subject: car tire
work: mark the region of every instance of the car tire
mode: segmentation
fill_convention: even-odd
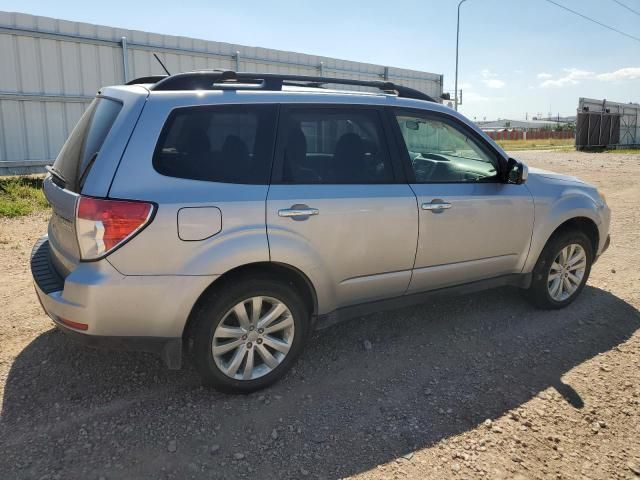
[[[534,306],[543,309],[558,309],[566,307],[578,297],[587,282],[593,261],[594,255],[592,243],[585,233],[577,230],[567,230],[554,235],[546,244],[533,270],[531,286],[526,290],[526,296]]]
[[[310,326],[309,311],[297,290],[287,283],[267,275],[253,275],[237,279],[208,295],[195,312],[194,325],[191,335],[193,360],[205,386],[210,386],[227,393],[249,393],[269,386],[285,375],[300,354],[308,337]]]

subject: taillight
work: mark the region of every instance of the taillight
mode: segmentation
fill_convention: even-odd
[[[149,223],[154,209],[153,204],[138,201],[100,199],[81,196],[78,202],[76,216],[76,231],[82,260],[94,260],[104,256],[137,233]]]

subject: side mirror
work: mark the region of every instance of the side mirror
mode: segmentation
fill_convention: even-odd
[[[506,182],[510,184],[514,184],[519,185],[525,183],[527,179],[528,175],[528,169],[527,165],[513,158],[509,158],[507,165],[507,177]]]

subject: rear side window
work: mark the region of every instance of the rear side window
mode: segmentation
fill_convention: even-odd
[[[280,156],[282,163],[282,183],[299,184],[354,184],[393,183],[394,178],[378,112],[374,109],[334,107],[301,107],[290,109],[281,114],[280,133],[283,140]]]
[[[171,113],[164,127],[154,154],[153,163],[155,169],[161,174],[173,177],[227,183],[256,184],[267,184],[269,180],[275,131],[275,105],[233,105],[231,106],[202,106],[178,108]]]
[[[103,143],[122,107],[120,102],[102,97],[93,100],[63,146],[56,160],[53,165],[53,169],[58,179],[64,182],[64,187],[75,192],[79,192],[101,148]]]

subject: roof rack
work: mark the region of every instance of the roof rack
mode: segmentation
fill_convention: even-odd
[[[267,73],[255,73],[228,71],[196,71],[164,76],[158,76],[144,77],[130,81],[126,84],[147,83],[154,83],[150,90],[159,91],[192,90],[252,90],[281,91],[283,85],[321,88],[326,84],[349,85],[376,88],[386,93],[393,93],[400,97],[416,99],[434,102],[432,97],[415,89],[399,85],[386,81],[368,81],[315,76]]]

